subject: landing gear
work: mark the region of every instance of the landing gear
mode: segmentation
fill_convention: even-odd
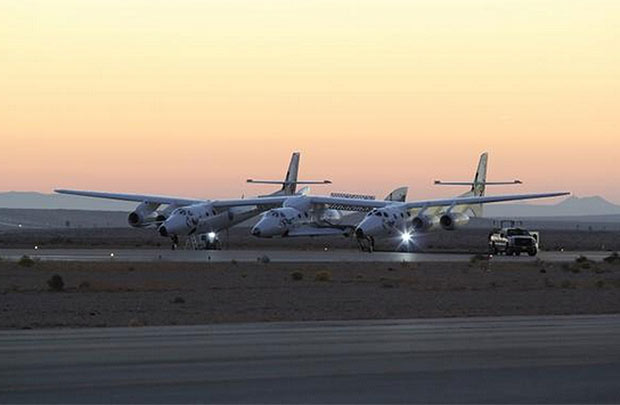
[[[176,250],[178,246],[179,242],[179,237],[176,235],[172,235],[171,238],[172,244],[171,248],[172,250]]]
[[[358,245],[361,251],[364,252],[372,253],[374,251],[375,243],[374,238],[370,237],[361,237],[363,238],[358,237],[357,240]]]

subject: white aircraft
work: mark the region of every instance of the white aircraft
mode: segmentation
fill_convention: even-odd
[[[161,235],[184,235],[196,233],[215,232],[245,220],[261,212],[273,207],[294,208],[296,213],[294,217],[279,217],[279,220],[296,222],[322,210],[345,206],[349,208],[364,211],[371,210],[355,229],[357,239],[370,241],[370,252],[375,239],[397,230],[401,232],[403,239],[411,236],[413,216],[410,211],[417,209],[423,213],[431,207],[447,207],[446,214],[454,220],[457,207],[499,202],[547,198],[568,195],[568,192],[561,192],[490,196],[461,196],[452,198],[421,200],[408,202],[307,195],[304,191],[291,195],[275,195],[245,199],[217,200],[194,200],[170,197],[69,190],[55,190],[60,193],[92,197],[141,202],[134,212],[143,224],[147,219],[155,217],[154,223],[158,217],[155,211],[160,205],[168,205],[171,212],[159,228]],[[300,182],[286,179],[283,183],[283,192],[288,184],[325,184],[326,181],[318,182]],[[261,228],[261,232],[270,232]]]
[[[128,215],[128,222],[130,226],[139,228],[150,227],[156,227],[161,235],[173,239],[173,248],[178,244],[179,236],[208,233],[208,243],[215,247],[218,241],[217,232],[221,231],[255,216],[270,207],[260,204],[260,198],[279,196],[292,196],[296,194],[296,186],[300,184],[306,185],[313,184],[331,184],[330,180],[316,181],[299,181],[298,176],[300,153],[295,151],[292,156],[284,181],[260,180],[249,180],[249,182],[263,184],[275,184],[282,185],[281,189],[267,196],[262,196],[252,204],[235,204],[235,200],[206,200],[150,195],[127,194],[89,191],[58,189],[54,191],[61,194],[128,201],[134,201],[140,203],[135,210]],[[163,210],[158,210],[161,206],[166,206]]]
[[[262,214],[261,220],[252,228],[251,233],[256,237],[291,236],[314,236],[347,234],[349,229],[354,228],[361,250],[373,250],[375,238],[401,235],[404,244],[408,245],[414,232],[427,232],[438,229],[453,230],[468,223],[470,216],[482,216],[482,204],[457,204],[449,207],[431,204],[421,209],[406,210],[397,214],[398,218],[394,218],[394,213],[386,218],[387,212],[372,211],[373,216],[381,215],[383,219],[380,229],[366,230],[374,220],[367,218],[357,225],[342,226],[337,223],[340,218],[339,211],[332,208],[335,204],[311,205],[307,199],[296,199],[304,202],[295,204],[288,202],[282,207],[272,209]],[[435,181],[435,184],[448,185],[470,185],[472,190],[457,197],[479,197],[484,196],[486,185],[504,185],[521,184],[520,180],[505,182],[486,182],[488,153],[483,153],[480,157],[476,173],[472,182],[449,182]],[[384,206],[390,206],[389,202],[399,201],[404,202],[408,188],[404,187],[394,191],[384,201]],[[341,209],[354,210],[364,210],[350,201],[347,206],[337,206]],[[398,195],[397,200],[392,197]]]
[[[308,200],[302,200],[306,203],[296,205],[286,201],[285,206],[270,209],[262,214],[261,219],[251,228],[251,234],[257,237],[270,238],[275,236],[284,237],[309,236],[345,235],[355,229],[355,225],[343,224],[344,211],[358,211],[359,207],[342,204],[308,206]],[[384,201],[395,202],[405,202],[408,187],[400,187],[388,194]],[[331,194],[335,198],[374,200],[373,196],[358,196],[350,194],[341,194],[337,195]]]

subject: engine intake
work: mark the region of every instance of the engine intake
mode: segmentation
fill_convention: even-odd
[[[460,213],[448,213],[441,216],[439,221],[442,228],[446,230],[454,230],[458,227],[464,226],[469,222],[469,218],[466,214]]]
[[[432,230],[434,228],[438,227],[440,221],[438,217],[434,216],[419,215],[414,217],[412,221],[412,227],[416,232],[420,232]]]
[[[139,205],[135,210],[128,215],[128,222],[130,226],[135,227],[144,227],[157,222],[161,222],[162,218],[162,215],[158,215],[155,211],[159,206],[161,204],[154,203],[150,203],[144,202]]]

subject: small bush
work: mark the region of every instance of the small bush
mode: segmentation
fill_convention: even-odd
[[[57,274],[54,274],[51,278],[47,280],[47,283],[51,291],[62,291],[64,288],[64,282],[61,276]]]
[[[299,281],[303,280],[303,273],[300,271],[295,271],[290,274],[293,281]]]
[[[590,262],[590,260],[586,257],[587,256],[581,255],[575,259],[575,261],[577,264],[581,264]]]
[[[608,264],[620,264],[620,256],[618,252],[613,252],[611,255],[603,259],[604,262]]]
[[[185,301],[183,297],[177,296],[172,301],[173,304],[181,304],[185,303]]]
[[[270,258],[266,255],[264,255],[260,257],[259,256],[258,261],[261,263],[266,264],[270,263]]]
[[[331,280],[331,273],[328,271],[321,271],[315,274],[315,281],[317,281],[326,282]]]
[[[18,262],[18,265],[25,267],[31,267],[35,265],[35,261],[29,256],[25,255],[21,257]]]
[[[237,260],[236,259],[232,259],[231,262],[231,263],[233,266],[237,266],[238,264]]]

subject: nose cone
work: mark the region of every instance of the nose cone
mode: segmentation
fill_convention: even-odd
[[[187,234],[190,230],[186,223],[184,216],[180,215],[171,215],[168,219],[164,221],[162,225],[159,228],[159,232],[161,236],[166,236]]]
[[[275,218],[268,216],[264,216],[251,230],[252,235],[259,237],[269,238],[274,236],[278,236],[283,234],[284,230],[281,226],[280,222]]]

